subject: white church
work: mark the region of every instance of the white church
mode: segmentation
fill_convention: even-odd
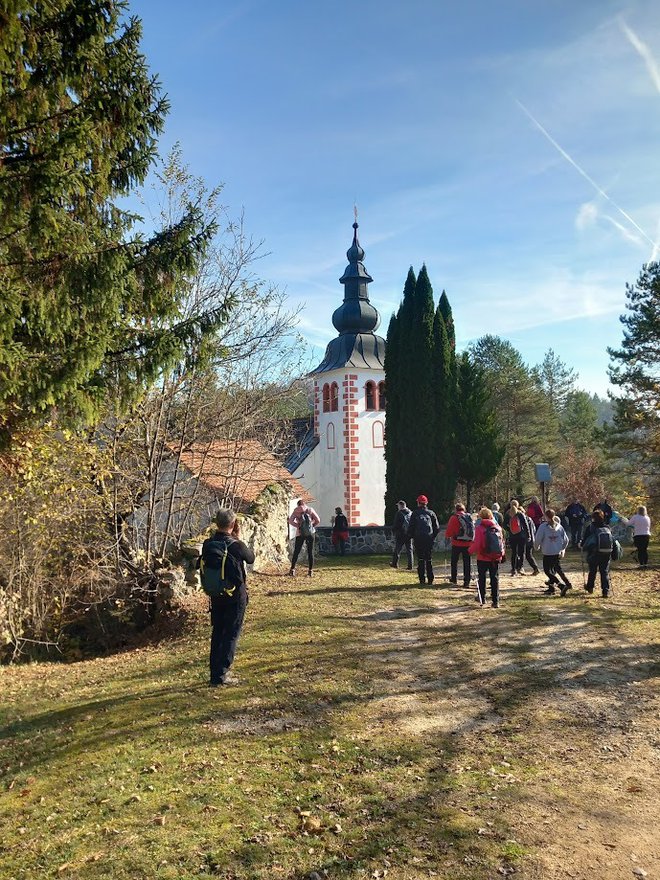
[[[289,470],[315,500],[313,504],[324,526],[330,525],[336,507],[341,507],[351,527],[384,525],[385,468],[384,447],[386,394],[384,366],[385,340],[374,332],[379,326],[380,316],[369,300],[368,284],[373,280],[363,265],[364,254],[357,237],[358,225],[355,221],[353,241],[347,253],[348,265],[339,281],[344,287],[344,301],[333,313],[332,322],[339,335],[328,344],[323,362],[310,374],[314,379],[314,421],[298,450],[287,463]]]

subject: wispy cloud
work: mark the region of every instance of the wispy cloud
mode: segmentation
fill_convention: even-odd
[[[526,115],[544,136],[555,148],[560,154],[593,188],[601,197],[609,202],[639,233],[649,244],[654,245],[653,241],[627,212],[617,204],[570,155],[552,136],[547,130],[534,116],[525,106],[520,100],[516,99],[516,102]]]
[[[651,80],[656,90],[660,93],[660,69],[648,45],[642,41],[633,29],[627,24],[623,18],[619,18],[619,22],[620,28],[630,43],[640,56],[644,62]]]

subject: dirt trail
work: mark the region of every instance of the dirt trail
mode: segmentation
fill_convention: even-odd
[[[504,809],[517,843],[533,853],[516,868],[516,876],[524,878],[660,878],[660,700],[658,692],[658,651],[641,636],[623,634],[609,613],[633,605],[636,596],[653,588],[653,573],[636,577],[633,592],[622,586],[603,614],[604,600],[587,596],[577,587],[569,599],[543,597],[541,578],[504,579],[501,609],[479,608],[472,593],[442,584],[430,594],[428,606],[413,608],[384,608],[362,616],[362,646],[373,677],[375,698],[366,709],[368,726],[394,725],[411,737],[443,732],[453,735],[460,754],[474,756],[470,767],[453,766],[456,775],[477,769],[492,777],[490,803],[473,812],[487,834],[489,813]]]

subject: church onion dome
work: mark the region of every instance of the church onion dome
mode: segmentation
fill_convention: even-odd
[[[344,285],[344,302],[333,312],[332,323],[340,335],[328,344],[324,360],[312,373],[320,373],[345,367],[382,370],[384,366],[385,341],[374,333],[380,322],[379,313],[369,300],[367,286],[373,280],[363,265],[364,251],[359,243],[357,235],[358,225],[356,221],[353,225],[353,241],[347,252],[349,263],[339,281]]]

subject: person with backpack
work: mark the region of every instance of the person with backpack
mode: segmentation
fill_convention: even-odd
[[[209,666],[210,664],[210,687],[233,684],[237,680],[229,675],[243,623],[248,602],[248,595],[245,564],[252,565],[255,560],[255,553],[239,539],[239,522],[233,510],[221,508],[215,518],[217,532],[203,543],[199,565],[202,587],[209,596],[209,606],[212,627]]]
[[[466,512],[465,506],[459,502],[455,506],[455,512],[449,519],[444,537],[451,540],[450,583],[457,585],[458,561],[461,557],[463,561],[463,587],[469,587],[471,580],[471,562],[469,552],[469,547],[474,539],[475,529],[471,515]]]
[[[332,525],[331,539],[336,551],[342,555],[346,555],[346,546],[349,536],[348,527],[349,529],[347,518],[340,507],[336,507]]]
[[[524,573],[523,568],[523,560],[529,539],[529,525],[528,520],[525,514],[520,508],[517,500],[513,499],[510,505],[508,527],[511,556],[511,576]]]
[[[402,549],[405,545],[407,560],[407,569],[412,572],[414,561],[412,545],[412,540],[408,535],[408,530],[412,511],[407,506],[405,501],[401,500],[397,503],[397,511],[392,526],[395,541],[395,545],[390,566],[397,569]]]
[[[417,497],[417,509],[411,513],[407,536],[413,540],[418,561],[417,570],[420,584],[424,584],[428,580],[429,585],[434,582],[434,575],[432,563],[432,557],[433,543],[440,529],[436,514],[428,508],[428,499],[424,494]]]
[[[490,509],[485,507],[480,510],[474,538],[469,547],[469,553],[476,556],[477,562],[479,602],[481,607],[485,604],[486,596],[486,576],[489,575],[492,607],[499,608],[499,563],[505,560],[504,542],[502,529],[494,520]]]
[[[633,541],[637,549],[639,566],[642,570],[648,566],[648,548],[650,540],[651,526],[651,521],[647,513],[647,508],[644,506],[639,506],[636,513],[626,520],[622,518],[623,522],[628,526],[633,528]]]
[[[494,502],[491,507],[494,521],[501,527],[505,526],[504,525],[504,519],[502,514],[500,511],[500,506],[498,502]]]
[[[320,523],[320,519],[314,509],[306,504],[303,500],[299,498],[297,505],[288,519],[288,524],[296,528],[296,535],[294,543],[294,550],[289,575],[294,578],[297,561],[303,544],[306,546],[308,558],[308,576],[312,577],[314,557],[314,548],[316,528]]]
[[[569,529],[570,529],[571,547],[575,549],[580,542],[583,526],[585,521],[588,517],[588,513],[584,506],[578,502],[576,498],[573,499],[566,509],[565,514],[568,519]]]
[[[605,513],[600,509],[594,509],[590,522],[585,529],[582,540],[581,549],[585,552],[589,571],[585,589],[589,594],[593,593],[595,585],[596,573],[600,573],[600,579],[602,595],[606,599],[609,595],[611,585],[609,573],[610,560],[617,555],[616,544],[611,531],[605,522]]]
[[[541,524],[536,532],[534,544],[537,550],[541,551],[543,555],[543,567],[547,580],[547,589],[543,592],[547,595],[554,595],[556,586],[560,584],[559,577],[563,583],[560,590],[560,596],[565,596],[568,590],[572,589],[572,585],[562,569],[560,560],[569,544],[569,539],[567,534],[554,510],[549,508],[545,513],[545,520]]]

